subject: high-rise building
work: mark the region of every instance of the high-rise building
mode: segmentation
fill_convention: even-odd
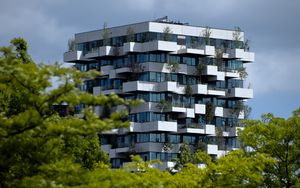
[[[150,21],[86,32],[75,34],[75,48],[71,47],[69,51],[64,54],[64,62],[73,62],[80,71],[87,71],[93,69],[99,70],[102,74],[94,80],[86,80],[80,88],[95,95],[115,93],[126,99],[143,99],[144,103],[137,107],[131,109],[128,119],[131,123],[130,128],[114,130],[101,134],[101,148],[109,154],[113,169],[117,168],[130,161],[130,154],[138,154],[145,160],[160,159],[163,163],[160,168],[172,167],[174,159],[179,156],[180,146],[184,143],[188,144],[192,151],[200,149],[205,151],[213,157],[218,157],[235,148],[239,148],[239,142],[237,138],[237,131],[243,127],[239,122],[246,116],[248,110],[244,102],[248,99],[253,98],[253,89],[244,86],[244,80],[247,73],[244,67],[244,63],[250,63],[254,61],[254,53],[250,52],[242,31],[238,28],[232,30],[193,26],[177,22],[172,22],[165,19]],[[95,112],[100,115],[105,113],[103,107],[95,107]]]

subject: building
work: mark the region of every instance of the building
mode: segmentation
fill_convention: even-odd
[[[244,64],[254,62],[254,53],[250,52],[244,37],[244,33],[238,29],[232,30],[208,28],[173,22],[163,19],[156,20],[75,34],[75,48],[64,54],[64,62],[73,62],[80,71],[87,71],[95,68],[103,74],[95,80],[87,80],[81,89],[94,94],[109,94],[113,92],[126,99],[144,99],[144,103],[130,111],[129,119],[131,123],[130,129],[112,130],[101,135],[101,146],[109,155],[113,168],[117,168],[130,161],[129,154],[138,154],[145,160],[159,159],[164,162],[159,168],[172,167],[174,158],[178,157],[180,146],[184,142],[189,144],[192,150],[202,149],[214,157],[220,156],[233,149],[240,147],[237,138],[237,131],[242,128],[238,120],[244,118],[245,101],[253,97],[253,90],[244,86],[243,76],[245,73]],[[103,111],[102,107],[95,107],[95,111],[101,115]]]

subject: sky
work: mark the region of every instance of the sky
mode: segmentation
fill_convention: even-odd
[[[229,29],[239,26],[245,33],[246,38],[250,40],[250,50],[255,52],[255,62],[246,65],[249,76],[246,81],[254,90],[254,99],[248,100],[247,104],[252,107],[251,118],[258,119],[262,113],[272,113],[278,116],[286,118],[290,116],[292,111],[300,106],[300,5],[300,1],[292,0],[177,0],[76,0],[0,0],[0,46],[7,46],[13,37],[23,37],[29,43],[29,53],[36,62],[43,63],[63,62],[63,54],[67,49],[67,41],[76,33],[98,29],[102,28],[104,22],[108,23],[108,27],[153,20],[167,15],[171,20],[185,22],[195,25]]]

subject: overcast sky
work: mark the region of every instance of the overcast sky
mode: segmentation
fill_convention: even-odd
[[[300,106],[300,1],[292,0],[186,0],[84,0],[0,0],[0,46],[7,45],[12,37],[24,37],[28,42],[30,47],[29,52],[36,62],[52,63],[56,61],[63,62],[62,54],[67,50],[67,40],[76,33],[102,28],[104,22],[108,22],[108,26],[114,26],[150,20],[168,15],[170,19],[189,23],[193,25],[232,29],[236,26],[241,27],[250,42],[250,50],[256,53],[256,62],[247,65],[249,75],[247,80],[254,89],[255,98],[247,102],[253,109],[252,118],[259,118],[260,114],[271,112],[278,116],[289,117],[294,109]]]

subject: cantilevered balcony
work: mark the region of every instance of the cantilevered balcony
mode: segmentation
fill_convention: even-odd
[[[206,112],[206,105],[204,104],[195,104],[194,108],[195,110],[195,114],[205,114]]]
[[[253,98],[253,89],[243,88],[231,88],[227,90],[226,97],[230,98],[234,98],[249,99]]]
[[[206,45],[204,48],[205,55],[210,56],[214,56],[215,54],[215,46],[210,46]]]
[[[253,62],[255,59],[255,54],[252,52],[248,52],[243,49],[232,49],[230,53],[229,58],[238,59],[240,59],[245,62]]]
[[[129,131],[132,132],[145,132],[160,131],[173,132],[177,132],[177,122],[165,121],[153,121],[151,122],[147,122],[141,123],[131,122],[130,129]]]
[[[192,85],[193,92],[194,94],[205,95],[207,94],[207,85],[201,84],[195,84],[197,85]]]
[[[64,55],[64,62],[74,62],[78,61],[82,59],[82,51],[67,51],[69,52],[65,52]]]
[[[177,42],[163,41],[159,40],[155,40],[153,41],[142,43],[142,52],[157,51],[176,52],[177,52],[178,48]]]

